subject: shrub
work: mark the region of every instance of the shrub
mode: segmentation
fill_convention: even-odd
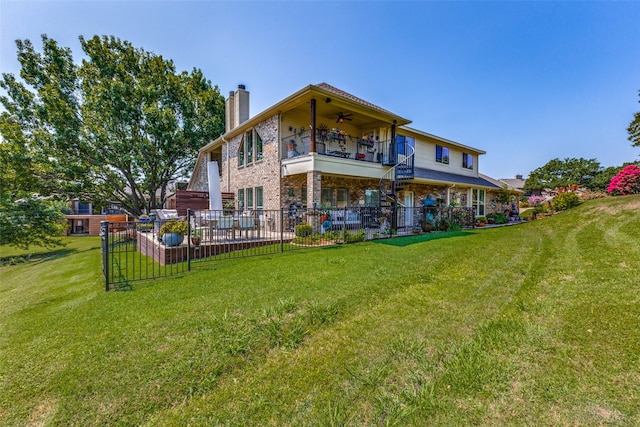
[[[554,211],[561,211],[569,209],[576,206],[580,204],[580,200],[577,194],[572,192],[564,192],[556,195],[552,201],[552,207]]]
[[[640,194],[640,167],[633,164],[625,167],[616,175],[612,179],[607,188],[607,191],[616,195],[635,194]]]
[[[496,213],[494,216],[494,223],[497,224],[505,224],[509,222],[509,220],[507,216],[504,213],[500,212],[501,213]]]
[[[354,233],[347,231],[349,230],[344,230],[343,235],[344,242],[347,243],[359,242],[364,241],[366,237],[366,232],[361,229]]]
[[[301,224],[296,226],[295,227],[295,232],[297,237],[306,237],[311,235],[313,231],[312,226],[308,224]]]
[[[312,233],[304,237],[296,236],[291,242],[295,244],[310,245],[317,245],[326,240],[332,240],[327,237],[328,232],[323,235],[319,233]]]
[[[186,235],[188,231],[188,225],[186,221],[180,220],[172,219],[162,225],[160,229],[160,234],[177,234]]]
[[[529,206],[535,207],[544,202],[544,198],[540,196],[534,195],[533,195],[529,197],[528,202]]]

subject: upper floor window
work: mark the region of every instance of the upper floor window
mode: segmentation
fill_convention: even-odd
[[[463,165],[462,163],[463,168],[469,169],[473,169],[473,155],[467,153],[463,153],[462,161]]]
[[[445,164],[449,164],[449,148],[438,145],[436,145],[436,162]]]
[[[255,157],[256,161],[259,161],[263,159],[263,142],[260,136],[257,132],[253,131],[255,132],[255,150],[256,152]]]
[[[263,159],[263,142],[259,134],[255,129],[252,129],[245,133],[238,149],[238,166],[248,165]]]
[[[243,138],[240,143],[238,150],[238,166],[243,166],[245,163],[245,143],[244,138]]]
[[[246,149],[247,164],[249,164],[253,163],[254,151],[254,147],[253,130],[250,131],[245,133]]]

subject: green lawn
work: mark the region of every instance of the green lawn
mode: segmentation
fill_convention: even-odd
[[[104,293],[98,238],[68,238],[69,246],[59,251],[34,253],[29,259],[11,266],[7,259],[23,253],[0,247],[4,265],[0,270],[0,425],[176,425],[300,426],[367,425],[640,425],[640,195],[590,201],[562,214],[522,225],[363,243],[197,265],[192,272],[165,279],[135,283],[132,290]]]

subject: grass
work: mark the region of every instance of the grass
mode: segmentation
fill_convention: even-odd
[[[590,201],[560,215],[517,226],[407,238],[312,249],[197,266],[195,271],[175,277],[134,284],[131,292],[103,292],[98,238],[70,238],[68,247],[54,252],[39,251],[26,260],[23,252],[0,248],[0,344],[0,425],[311,425],[640,425],[640,195]]]

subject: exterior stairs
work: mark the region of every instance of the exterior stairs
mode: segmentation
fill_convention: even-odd
[[[404,148],[405,155],[397,155],[398,162],[383,175],[379,182],[380,197],[379,202],[381,207],[395,207],[397,202],[397,194],[409,184],[414,179],[414,167],[415,151],[413,147],[406,144]]]

